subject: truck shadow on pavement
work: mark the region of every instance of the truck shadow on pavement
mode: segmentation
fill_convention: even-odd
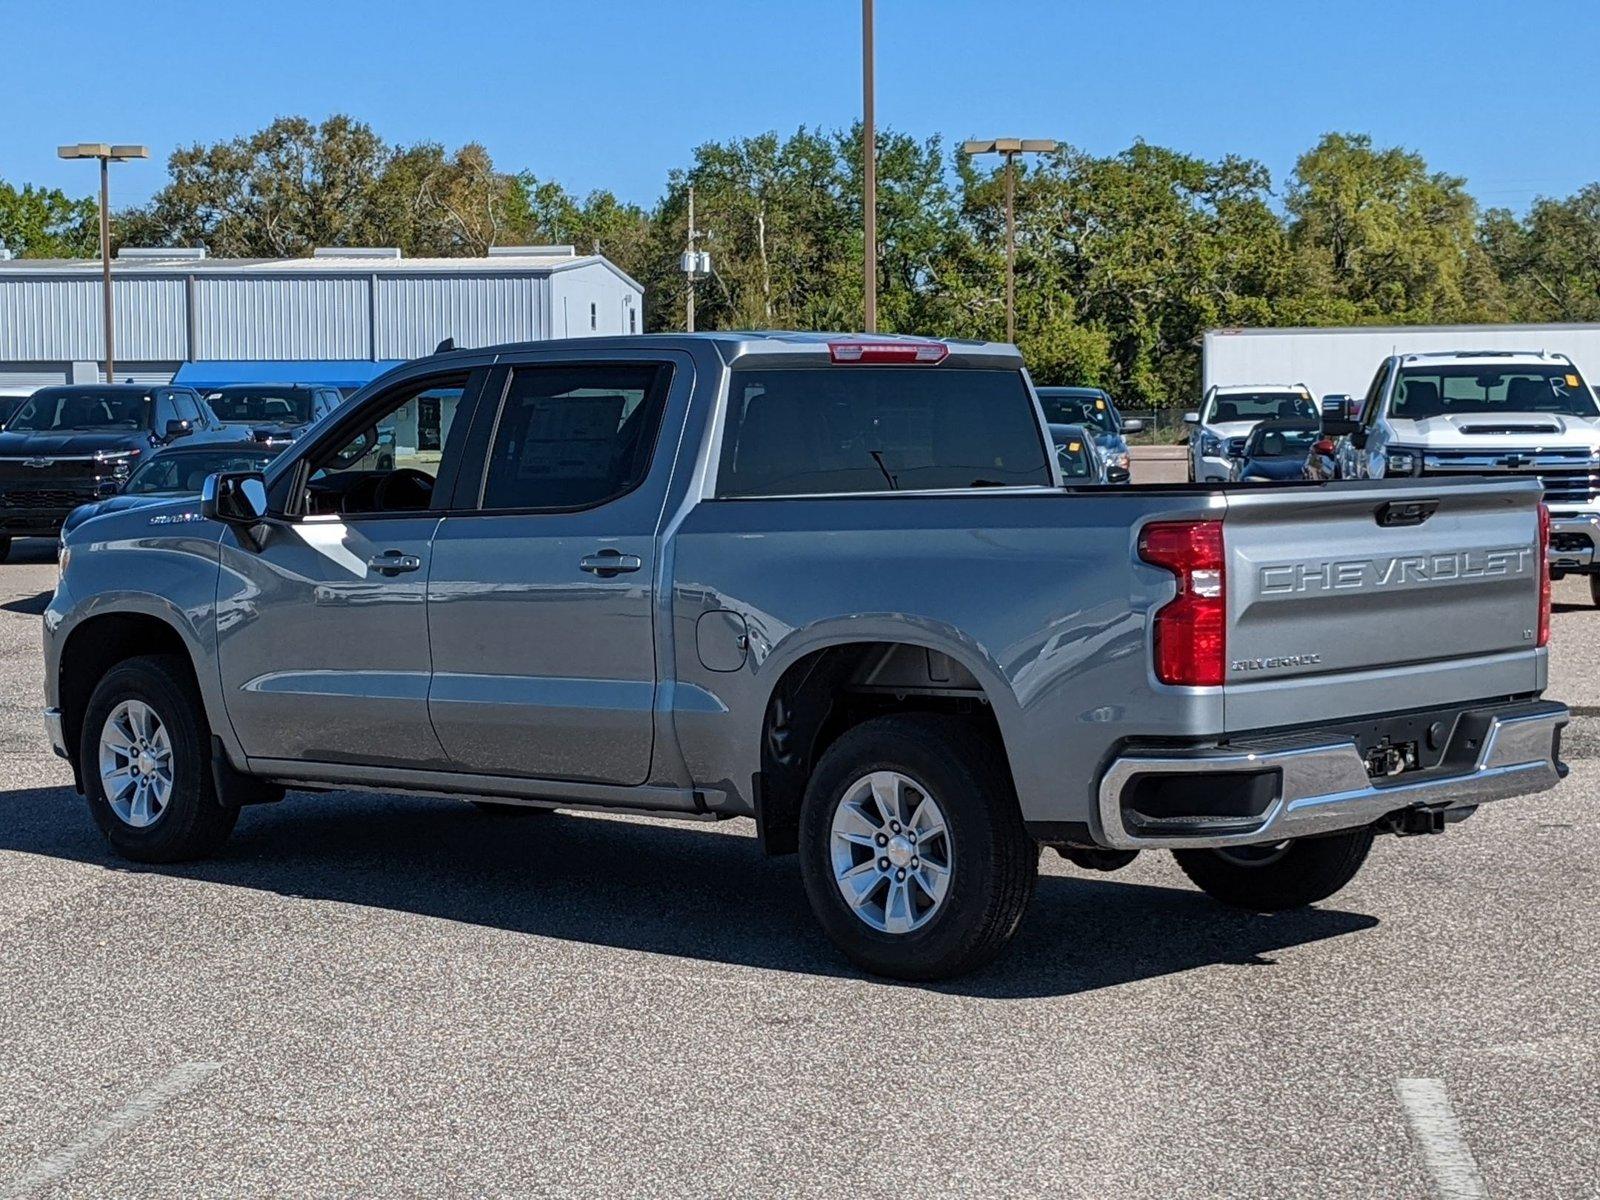
[[[823,938],[806,907],[796,859],[762,857],[746,821],[717,826],[568,815],[495,818],[459,802],[357,794],[293,795],[281,804],[245,809],[232,840],[214,860],[163,867],[128,865],[110,855],[79,798],[64,788],[0,792],[0,849],[268,892],[279,896],[353,904],[556,939],[712,962],[828,976],[858,975]],[[1375,916],[1323,908],[1263,917],[1226,910],[1194,890],[1122,883],[1115,877],[1043,875],[1023,930],[1006,957],[984,972],[930,988],[937,992],[993,998],[1064,996],[1213,965],[1271,966],[1276,951],[1375,927]]]

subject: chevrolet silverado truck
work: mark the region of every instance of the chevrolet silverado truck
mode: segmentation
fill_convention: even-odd
[[[1341,473],[1351,478],[1424,478],[1446,480],[1468,475],[1532,478],[1541,483],[1550,517],[1549,567],[1557,579],[1568,573],[1587,575],[1593,601],[1600,606],[1600,406],[1569,357],[1541,352],[1480,351],[1395,355],[1382,362],[1362,403],[1358,420],[1346,429],[1339,451]]]
[[[0,434],[0,562],[9,555],[13,537],[38,536],[55,537],[74,508],[115,495],[134,470],[156,450],[180,439],[211,440],[220,435],[193,389],[163,385],[115,384],[54,386],[39,389],[20,406]]]
[[[1554,786],[1566,709],[1545,699],[1549,600],[1539,488],[1533,479],[1066,487],[1020,356],[1008,345],[852,335],[723,334],[584,339],[442,353],[401,366],[319,421],[265,470],[212,476],[200,497],[93,517],[68,533],[44,627],[49,735],[112,848],[134,861],[169,862],[215,851],[244,807],[294,789],[416,793],[473,800],[487,811],[583,809],[699,819],[752,818],[764,851],[797,854],[808,902],[831,941],[862,969],[914,980],[948,977],[988,962],[1013,938],[1033,894],[1041,845],[1088,869],[1116,869],[1144,850],[1170,851],[1197,885],[1224,902],[1266,912],[1325,900],[1353,878],[1378,834],[1438,833],[1484,804]],[[441,401],[442,450],[436,461],[384,468],[370,453],[408,401],[425,391]]]

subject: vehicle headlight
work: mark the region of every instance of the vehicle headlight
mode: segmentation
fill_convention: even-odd
[[[1125,451],[1111,451],[1106,454],[1106,461],[1109,467],[1128,469],[1130,464],[1130,454]]]
[[[1385,475],[1406,476],[1417,474],[1420,463],[1420,458],[1416,451],[1404,448],[1392,447],[1385,452]]]
[[[1221,456],[1223,451],[1222,443],[1218,436],[1208,432],[1203,432],[1200,438],[1200,449],[1202,456],[1213,457]]]
[[[119,484],[125,482],[131,474],[136,461],[140,454],[138,448],[124,451],[96,452],[95,459],[98,464],[110,467],[112,476]]]

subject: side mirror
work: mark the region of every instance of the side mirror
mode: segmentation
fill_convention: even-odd
[[[1184,412],[1182,420],[1184,424],[1193,425],[1198,425],[1200,420],[1199,412],[1195,411]]]
[[[168,419],[165,428],[165,438],[169,441],[193,434],[193,428],[190,421],[182,419]]]
[[[1141,419],[1134,418],[1124,420],[1122,426],[1122,433],[1129,434],[1139,433],[1143,431],[1145,427],[1145,422]]]
[[[1352,438],[1361,431],[1361,427],[1355,422],[1350,420],[1330,418],[1323,421],[1322,430],[1325,436],[1329,438],[1350,437]]]
[[[250,527],[260,523],[267,515],[268,499],[263,475],[259,472],[233,472],[209,475],[203,485],[201,495],[201,510],[204,517],[234,526]]]
[[[1365,449],[1368,439],[1367,432],[1361,429],[1357,429],[1349,435],[1349,439],[1352,445],[1358,449]]]
[[[1108,484],[1128,484],[1132,478],[1130,472],[1127,468],[1118,466],[1109,466],[1106,471],[1106,480]]]

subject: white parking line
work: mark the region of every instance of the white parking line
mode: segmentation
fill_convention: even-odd
[[[221,1064],[213,1062],[188,1062],[180,1065],[151,1087],[136,1095],[114,1114],[97,1122],[79,1138],[55,1153],[35,1163],[6,1189],[2,1195],[8,1198],[25,1196],[61,1179],[86,1155],[96,1150],[127,1129],[157,1112],[171,1100],[194,1087],[219,1068]]]
[[[1486,1200],[1489,1194],[1442,1081],[1428,1078],[1404,1078],[1396,1081],[1395,1090],[1413,1133],[1421,1158],[1440,1200]]]

